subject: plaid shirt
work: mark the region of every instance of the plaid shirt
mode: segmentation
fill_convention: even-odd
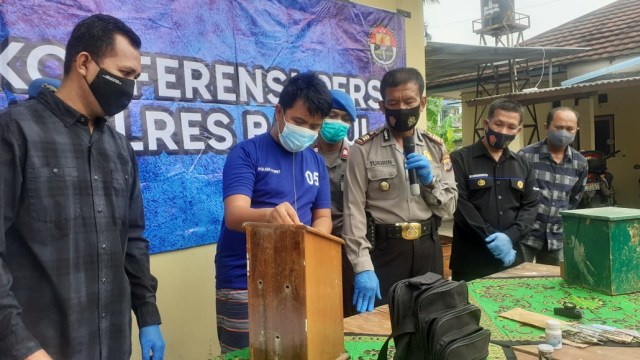
[[[540,201],[535,221],[530,234],[522,241],[526,244],[542,250],[545,241],[547,241],[549,251],[563,248],[562,220],[559,211],[576,208],[583,194],[588,170],[587,160],[577,151],[569,146],[566,151],[563,161],[559,164],[555,163],[549,151],[546,140],[522,148],[519,153],[531,163],[536,175],[537,185],[540,191]]]
[[[0,249],[0,359],[22,359],[42,347],[55,359],[129,359],[131,351],[131,308],[135,312],[139,327],[161,323],[155,300],[157,281],[149,272],[148,241],[143,237],[144,225],[143,207],[135,156],[127,139],[105,123],[105,119],[97,119],[93,133],[89,132],[86,118],[64,103],[50,91],[43,91],[39,97],[10,107],[0,115]]]

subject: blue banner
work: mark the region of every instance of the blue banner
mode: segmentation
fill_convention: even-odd
[[[5,0],[0,3],[0,37],[2,44],[0,55],[0,108],[5,108],[12,101],[25,99],[29,82],[40,77],[61,78],[65,44],[75,23],[92,13],[106,13],[120,18],[137,32],[142,40],[142,73],[136,84],[135,97],[128,109],[110,119],[110,124],[129,138],[138,158],[151,252],[156,253],[212,243],[217,239],[223,215],[222,169],[227,153],[236,143],[267,131],[272,121],[275,104],[286,80],[299,72],[315,70],[329,87],[346,91],[354,98],[359,117],[349,136],[350,141],[381,125],[384,120],[378,109],[380,79],[387,70],[405,65],[404,19],[395,13],[337,0],[240,0],[88,1],[59,0],[50,1]]]

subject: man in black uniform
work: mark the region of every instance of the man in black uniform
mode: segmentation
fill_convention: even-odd
[[[451,156],[459,195],[454,219],[453,240],[450,264],[453,280],[472,280],[498,272],[522,262],[522,256],[519,242],[528,232],[536,216],[538,201],[538,191],[534,190],[535,178],[531,166],[524,158],[509,150],[508,145],[522,129],[523,110],[520,104],[510,100],[500,99],[493,102],[489,107],[488,118],[484,119],[485,137],[474,144],[453,152]]]

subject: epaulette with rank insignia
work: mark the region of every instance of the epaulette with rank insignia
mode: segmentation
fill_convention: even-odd
[[[439,144],[439,145],[443,145],[444,143],[443,139],[436,135],[429,132],[425,130],[423,133],[424,135],[433,141]]]
[[[346,160],[347,159],[349,155],[349,151],[350,151],[348,146],[343,146],[343,147],[341,151],[340,157],[342,160]]]
[[[355,140],[355,143],[359,144],[357,145],[362,145],[374,138],[380,133],[380,129],[378,129],[373,131],[372,131],[362,136]]]

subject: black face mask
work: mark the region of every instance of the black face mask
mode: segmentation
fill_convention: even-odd
[[[508,147],[511,142],[515,139],[516,135],[510,135],[494,131],[487,124],[487,129],[485,133],[489,145],[496,149],[504,149]]]
[[[417,125],[420,115],[420,105],[416,106],[416,107],[408,109],[390,109],[385,106],[385,117],[387,122],[391,128],[398,131],[403,132],[411,130]],[[390,117],[392,117],[396,120],[393,126],[390,121]]]
[[[134,80],[120,77],[100,68],[99,72],[89,86],[92,93],[106,116],[112,116],[120,112],[126,108],[132,100],[135,84]]]

